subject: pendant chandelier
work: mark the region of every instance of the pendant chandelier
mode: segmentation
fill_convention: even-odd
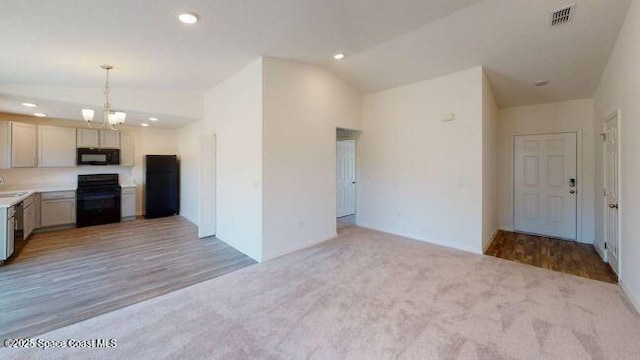
[[[94,109],[82,109],[82,115],[87,124],[91,128],[101,128],[114,130],[118,130],[121,125],[125,122],[126,114],[125,112],[112,110],[110,100],[109,75],[109,71],[113,69],[113,66],[106,64],[100,67],[106,71],[106,80],[104,90],[105,102],[103,110],[103,119],[101,124],[97,125],[92,124],[94,116]]]

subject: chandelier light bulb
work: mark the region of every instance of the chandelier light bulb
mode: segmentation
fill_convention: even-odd
[[[83,119],[88,122],[90,122],[93,120],[94,116],[94,110],[92,109],[82,109],[82,111]]]

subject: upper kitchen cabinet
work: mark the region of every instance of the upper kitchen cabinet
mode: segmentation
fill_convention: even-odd
[[[38,128],[38,167],[72,167],[76,166],[76,129],[67,127],[47,126],[40,125]]]
[[[120,165],[126,167],[134,167],[134,158],[133,137],[133,133],[121,132],[120,135]]]
[[[7,169],[11,167],[11,138],[10,123],[6,121],[0,121],[0,169]]]
[[[37,129],[36,125],[23,123],[11,122],[11,165],[15,168],[36,167],[37,145]]]
[[[100,130],[100,148],[120,148],[120,133],[116,131],[106,130]]]
[[[86,148],[97,148],[100,146],[99,139],[100,139],[99,135],[99,131],[96,129],[77,129],[77,147]]]

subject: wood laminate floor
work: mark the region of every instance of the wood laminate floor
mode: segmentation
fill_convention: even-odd
[[[183,218],[176,216],[149,220],[141,219],[128,222],[38,234],[32,237],[19,254],[0,267],[0,339],[30,337],[83,320],[216,277],[255,263],[255,261],[215,238],[198,239],[196,226]]]
[[[512,232],[500,231],[484,254],[561,272],[612,283],[617,283],[617,277],[608,264],[603,262],[593,245],[585,244],[564,240]]]

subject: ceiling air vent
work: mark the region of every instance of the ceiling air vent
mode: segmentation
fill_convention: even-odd
[[[551,26],[557,26],[568,23],[571,19],[575,11],[575,5],[571,5],[557,10],[552,12],[551,22]]]

